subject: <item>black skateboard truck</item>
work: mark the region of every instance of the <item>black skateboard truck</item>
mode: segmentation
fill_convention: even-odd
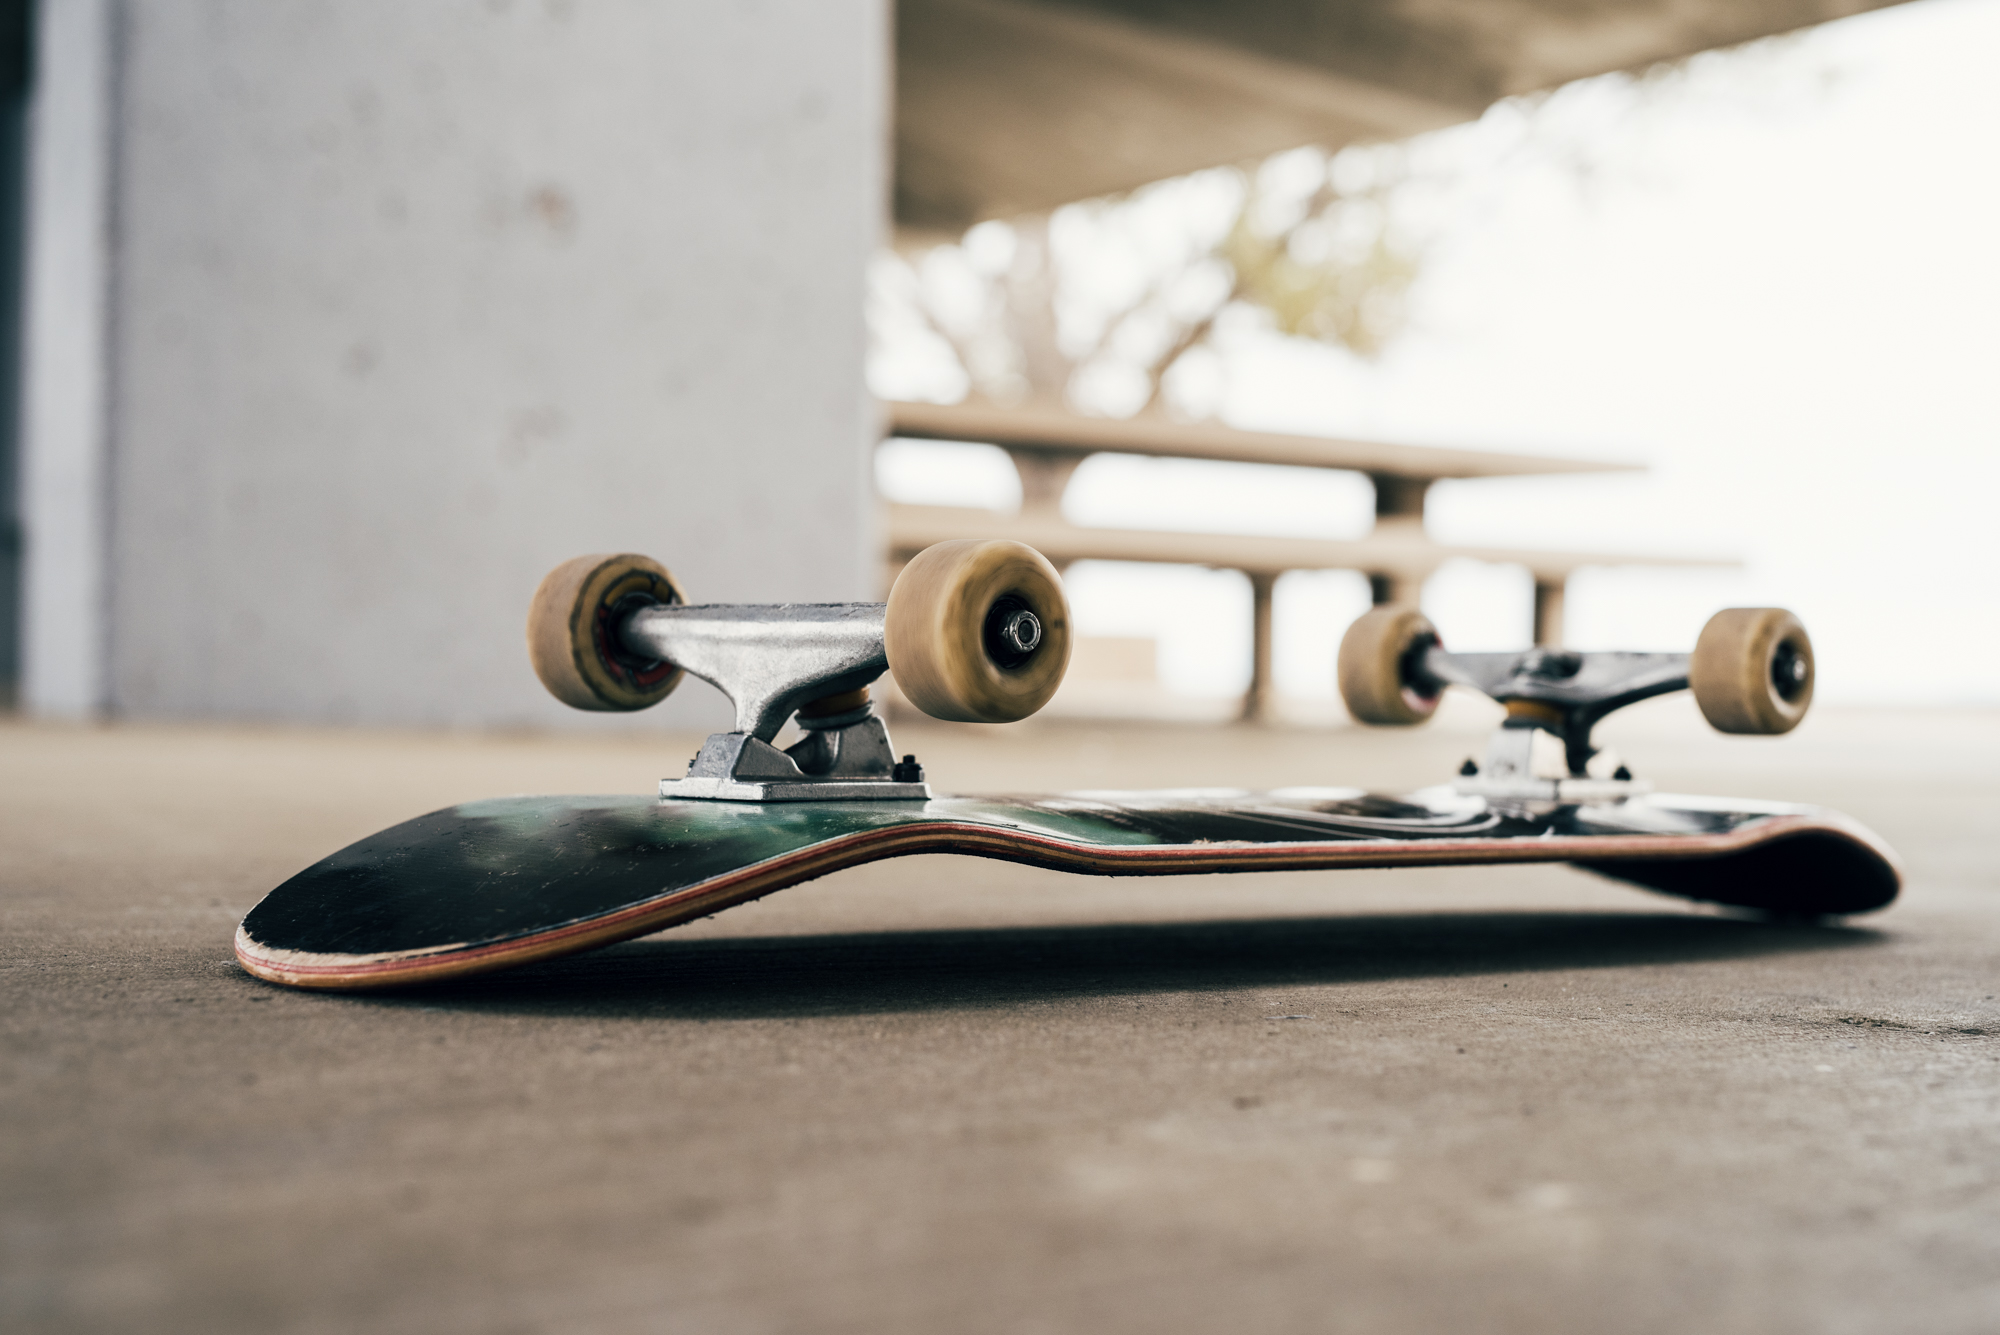
[[[1804,716],[1812,699],[1814,672],[1811,643],[1799,619],[1783,609],[1726,609],[1709,619],[1692,654],[1583,652],[1544,647],[1513,653],[1455,653],[1445,650],[1433,625],[1412,607],[1381,607],[1364,615],[1350,627],[1340,646],[1338,674],[1343,699],[1358,722],[1403,727],[1430,719],[1449,685],[1474,689],[1505,705],[1508,716],[1489,742],[1483,761],[1468,760],[1455,785],[1460,791],[1495,798],[1559,801],[1608,800],[1647,791],[1648,785],[1591,740],[1595,724],[1616,709],[1663,694],[1690,688],[1710,725],[1727,734],[1776,734],[1790,731]]]

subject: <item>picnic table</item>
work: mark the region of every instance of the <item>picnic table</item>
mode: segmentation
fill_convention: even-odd
[[[1375,604],[1416,603],[1424,580],[1446,561],[1462,558],[1523,566],[1534,579],[1534,643],[1560,645],[1567,580],[1580,567],[1634,565],[1718,568],[1735,562],[1647,554],[1535,550],[1439,543],[1427,536],[1423,518],[1427,492],[1437,480],[1643,471],[1643,464],[1248,431],[1210,422],[1180,422],[1152,416],[1125,419],[1093,418],[1055,409],[894,402],[886,405],[888,437],[992,444],[1006,451],[1020,476],[1022,503],[1015,515],[963,507],[887,503],[884,525],[892,570],[933,542],[956,538],[1008,538],[1033,546],[1060,567],[1081,559],[1186,564],[1242,571],[1253,593],[1253,664],[1243,712],[1247,718],[1267,718],[1272,706],[1272,600],[1277,578],[1291,570],[1345,569],[1366,574]],[[1062,495],[1082,461],[1096,452],[1341,470],[1364,474],[1375,487],[1375,523],[1368,535],[1346,540],[1243,534],[1101,528],[1074,524],[1061,513]]]

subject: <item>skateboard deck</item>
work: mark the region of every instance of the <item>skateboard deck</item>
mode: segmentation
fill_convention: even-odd
[[[481,973],[603,946],[657,931],[846,867],[914,853],[963,853],[1088,874],[1127,875],[1558,862],[1684,898],[1786,914],[1843,915],[1881,908],[1898,894],[1901,873],[1885,843],[1838,813],[1810,807],[1658,794],[1582,804],[1494,802],[1440,788],[1397,799],[1338,789],[1163,791],[762,804],[627,796],[514,797],[441,809],[370,836],[315,864],[272,891],[240,924],[235,949],[245,969],[266,980],[313,989],[389,987]]]

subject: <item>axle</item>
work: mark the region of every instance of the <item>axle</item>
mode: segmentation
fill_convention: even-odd
[[[683,777],[662,781],[662,796],[754,801],[924,799],[930,794],[913,756],[897,762],[867,688],[885,672],[894,672],[905,699],[933,717],[966,722],[1008,723],[1038,711],[1061,681],[1068,659],[1067,607],[1056,571],[1033,550],[1012,542],[961,541],[938,544],[909,562],[885,603],[689,604],[669,572],[651,559],[631,554],[575,558],[552,571],[536,592],[529,618],[529,651],[538,675],[557,698],[583,709],[635,710],[657,703],[687,674],[708,681],[730,698],[735,729],[710,737]],[[804,738],[781,752],[772,742],[795,715]]]
[[[887,603],[685,605],[633,600],[634,605],[614,609],[616,643],[639,660],[671,663],[721,689],[736,707],[736,730],[769,742],[801,705],[863,689],[889,668],[884,638]],[[1045,634],[1040,618],[1019,599],[1000,599],[989,611],[982,629],[986,654],[1005,668],[1023,663],[1037,651]]]
[[[883,633],[886,603],[667,605],[651,601],[615,610],[617,644],[637,659],[669,662],[712,684],[729,697],[736,710],[735,730],[769,743],[801,705],[865,688],[888,669]]]

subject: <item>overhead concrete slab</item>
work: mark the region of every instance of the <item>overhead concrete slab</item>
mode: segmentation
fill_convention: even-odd
[[[904,0],[897,10],[896,222],[912,232],[949,232],[988,218],[1032,212],[1294,147],[1399,139],[1475,117],[1497,99],[1616,70],[1633,69],[1878,8],[1895,0],[1428,0],[1253,0],[1225,5],[1186,0]]]

